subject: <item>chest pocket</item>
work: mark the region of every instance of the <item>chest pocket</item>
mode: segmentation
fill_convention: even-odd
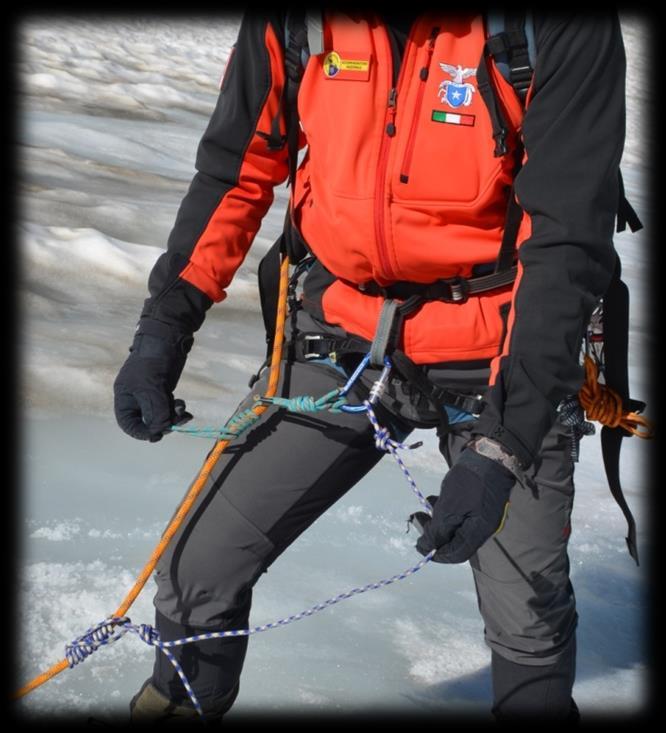
[[[510,179],[505,160],[494,156],[494,147],[492,123],[484,101],[479,91],[476,73],[483,46],[482,26],[479,25],[477,42],[462,50],[453,33],[441,34],[434,48],[418,48],[414,71],[398,112],[397,126],[399,131],[393,171],[392,187],[394,199],[456,205],[465,204],[471,206],[493,198]]]

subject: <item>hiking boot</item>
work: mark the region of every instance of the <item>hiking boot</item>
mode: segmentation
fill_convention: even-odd
[[[192,706],[178,705],[173,702],[155,688],[150,680],[146,680],[139,692],[132,699],[130,703],[130,722],[134,724],[185,723],[199,720],[203,722],[196,710]]]

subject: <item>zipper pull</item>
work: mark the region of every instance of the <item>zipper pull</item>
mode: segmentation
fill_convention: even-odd
[[[389,137],[393,137],[396,132],[395,122],[397,99],[397,91],[395,87],[389,91],[388,106],[389,115],[388,119],[388,123],[386,127],[386,132]]]
[[[429,69],[434,49],[436,39],[439,32],[439,27],[434,27],[432,30],[428,40],[427,51],[427,57],[425,66],[420,69],[419,76],[421,81],[427,81],[429,74]]]

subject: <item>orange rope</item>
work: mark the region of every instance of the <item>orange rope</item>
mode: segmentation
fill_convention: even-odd
[[[205,462],[198,476],[180,505],[176,513],[137,579],[134,585],[113,615],[115,618],[124,616],[139,594],[153,572],[160,558],[201,492],[212,470],[220,456],[229,444],[230,440],[222,440],[217,442],[213,450]],[[287,295],[289,275],[289,257],[284,257],[281,266],[276,327],[266,396],[271,397],[275,396],[278,387],[287,307]],[[68,660],[63,659],[25,685],[14,695],[14,699],[21,698],[46,682],[68,667]],[[269,404],[259,404],[251,409],[259,416],[268,409]]]
[[[632,434],[645,439],[653,437],[654,433],[654,426],[651,421],[635,412],[624,411],[620,395],[607,386],[598,383],[599,367],[590,356],[586,355],[584,360],[585,374],[585,381],[579,393],[580,402],[586,413],[587,419],[597,421],[606,426],[613,428],[620,427]]]

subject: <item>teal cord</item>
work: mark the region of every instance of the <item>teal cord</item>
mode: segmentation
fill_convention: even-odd
[[[291,398],[281,398],[277,397],[269,398],[261,398],[262,402],[274,405],[292,412],[318,412],[322,411],[341,412],[341,406],[347,403],[346,397],[340,397],[340,390],[336,389],[317,399],[311,396],[299,396]]]
[[[209,426],[200,428],[188,428],[172,426],[171,431],[183,433],[194,437],[213,438],[221,440],[233,440],[238,437],[255,423],[261,417],[254,412],[251,407],[230,419],[223,427],[219,428]]]
[[[347,403],[346,398],[340,395],[340,390],[336,389],[317,399],[311,396],[304,395],[291,398],[265,397],[259,397],[258,401],[294,412],[315,412],[328,411],[337,413],[341,412],[341,407]],[[210,439],[227,440],[234,440],[251,427],[261,417],[250,408],[233,417],[221,428],[210,426],[198,428],[191,428],[172,426],[170,430],[191,436]]]

